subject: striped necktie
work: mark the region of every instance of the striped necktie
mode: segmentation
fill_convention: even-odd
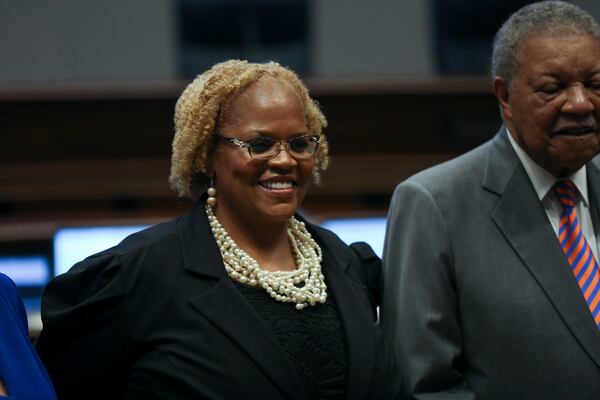
[[[587,304],[597,325],[600,329],[600,272],[598,264],[589,245],[584,236],[576,214],[576,207],[578,196],[578,191],[574,184],[569,180],[560,180],[554,186],[554,191],[563,209],[560,219],[559,228],[559,234],[558,238]]]

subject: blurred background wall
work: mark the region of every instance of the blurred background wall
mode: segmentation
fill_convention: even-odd
[[[1,0],[0,5],[0,46],[2,61],[0,65],[0,84],[30,86],[49,83],[68,82],[123,80],[160,80],[177,78],[176,25],[174,2],[167,0],[109,0],[97,2],[85,0],[33,0],[19,1]]]
[[[186,84],[195,76],[219,61],[235,57],[258,61],[276,60],[300,73],[328,117],[332,162],[322,185],[312,187],[302,211],[315,221],[376,222],[359,233],[382,235],[382,223],[394,186],[407,176],[470,150],[493,136],[500,125],[499,110],[490,89],[489,66],[492,36],[509,14],[530,0],[199,0],[0,0],[0,271],[7,271],[18,282],[34,316],[39,305],[39,295],[46,281],[72,262],[71,256],[84,257],[87,247],[68,238],[82,238],[85,232],[68,229],[99,227],[140,227],[184,213],[191,204],[175,199],[167,184],[174,103]],[[573,2],[600,17],[600,1],[582,0]],[[33,329],[40,329],[35,317]]]

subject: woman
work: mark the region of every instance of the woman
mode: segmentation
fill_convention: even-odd
[[[37,345],[61,399],[103,398],[154,399],[337,399],[394,398],[397,379],[378,338],[364,281],[362,261],[334,235],[305,222],[296,214],[310,183],[328,163],[327,144],[321,131],[327,122],[296,75],[276,63],[254,64],[235,60],[219,64],[197,78],[183,91],[176,108],[170,184],[181,197],[200,198],[190,214],[131,236],[116,247],[90,257],[50,283],[44,296],[43,315],[44,328]]]
[[[31,345],[28,335],[27,315],[16,286],[9,277],[0,272],[0,398],[18,400],[49,400],[56,399],[52,385],[44,368]]]

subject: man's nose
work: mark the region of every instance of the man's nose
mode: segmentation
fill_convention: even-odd
[[[594,110],[594,105],[590,99],[590,94],[588,90],[585,86],[581,85],[571,86],[572,87],[567,88],[566,93],[566,99],[564,105],[563,103],[562,111],[566,113],[579,114],[588,114]]]

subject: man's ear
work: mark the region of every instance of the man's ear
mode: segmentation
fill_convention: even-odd
[[[512,113],[511,106],[509,100],[509,89],[508,84],[504,78],[496,76],[493,81],[493,90],[501,108],[502,114],[505,119],[512,119]]]

